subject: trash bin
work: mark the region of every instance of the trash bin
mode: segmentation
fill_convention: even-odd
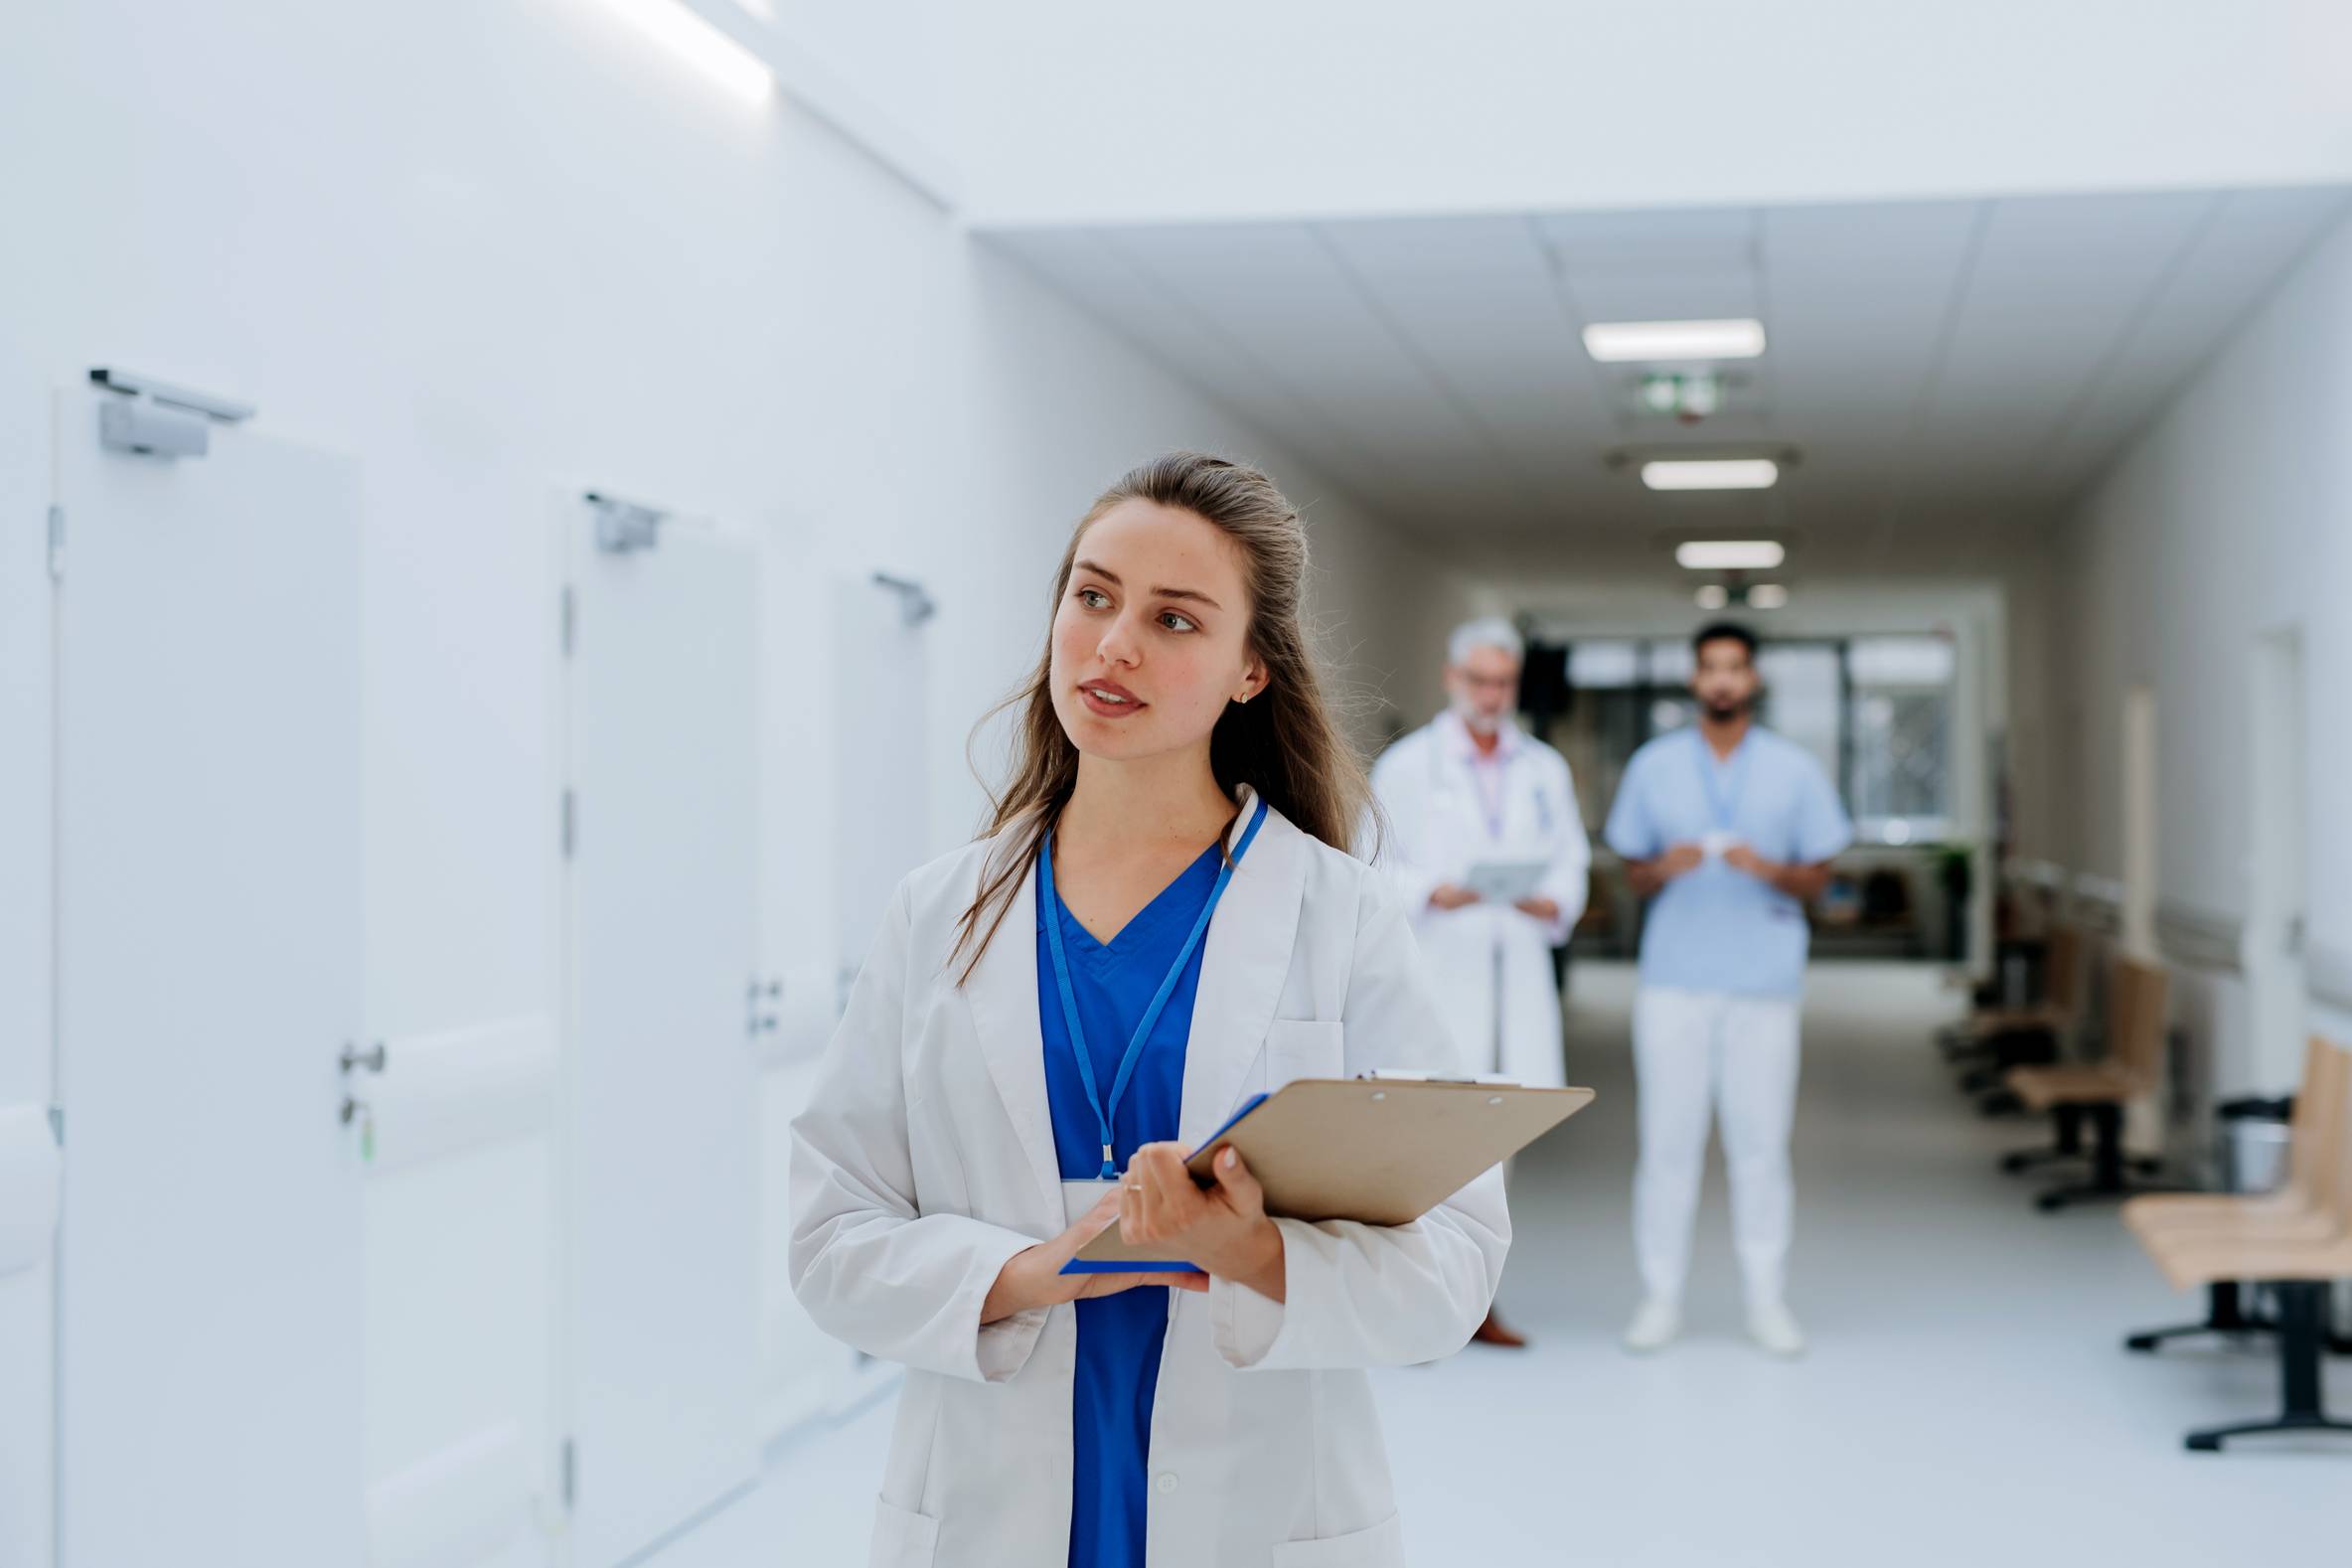
[[[2220,1123],[2217,1153],[2220,1190],[2236,1193],[2259,1193],[2274,1190],[2286,1179],[2292,1098],[2244,1097],[2222,1103],[2216,1112]]]

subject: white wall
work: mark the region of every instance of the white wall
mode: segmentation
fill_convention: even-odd
[[[966,194],[975,221],[1006,224],[1147,222],[1788,202],[2331,182],[2352,175],[2352,100],[2342,90],[2340,63],[2352,55],[2352,13],[2335,0],[1984,0],[1962,7],[1927,0],[1687,0],[1671,6],[1470,0],[1440,9],[1324,1],[1192,0],[1182,11],[1060,0],[956,8]]]
[[[2298,628],[2303,646],[2308,947],[2321,1007],[2317,1021],[2344,1036],[2352,1022],[2352,819],[2339,808],[2352,767],[2352,737],[2339,712],[2344,671],[2352,671],[2352,225],[2331,233],[2274,291],[2087,497],[2060,534],[2052,648],[2074,750],[2062,775],[2068,787],[2041,854],[2104,877],[2122,874],[2121,695],[2134,683],[2152,686],[2157,704],[2158,902],[2225,924],[2246,916],[2251,814],[2250,680],[2257,637],[2281,628]],[[2243,984],[2226,964],[2183,971],[2184,1006],[2211,1039],[2213,1083],[2225,1092],[2293,1077],[2300,1040],[2250,1040]]]
[[[90,0],[15,26],[0,62],[0,173],[11,243],[0,254],[0,1101],[50,1099],[47,579],[49,391],[99,363],[127,366],[256,401],[262,427],[358,454],[366,502],[367,1019],[380,1037],[550,1012],[557,956],[545,913],[553,853],[548,702],[553,626],[544,528],[552,487],[592,485],[757,526],[772,543],[773,757],[825,744],[823,587],[832,576],[889,566],[932,585],[934,797],[908,853],[938,851],[970,831],[980,800],[962,764],[969,721],[1019,675],[1042,636],[1045,580],[1071,519],[1123,466],[1178,443],[1256,455],[1309,506],[1337,643],[1379,642],[1438,564],[1372,520],[1334,477],[1309,472],[1000,259],[974,250],[953,219],[786,100],[755,109],[722,99],[595,0],[442,0],[368,9]],[[374,1182],[370,1198],[369,1469],[379,1479],[506,1418],[523,1422],[536,1457],[548,1440],[549,1147],[530,1138]],[[48,1563],[50,1281],[46,1270],[0,1280],[0,1565]],[[763,858],[771,967],[831,956],[826,769],[772,777]]]

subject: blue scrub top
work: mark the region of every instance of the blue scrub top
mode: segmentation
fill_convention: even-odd
[[[1812,755],[1786,738],[1753,724],[1730,759],[1720,763],[1694,724],[1646,742],[1629,762],[1604,833],[1609,846],[1628,860],[1650,860],[1672,847],[1727,828],[1767,861],[1807,864],[1827,860],[1851,843],[1851,826],[1835,791]],[[1640,974],[1644,985],[1691,991],[1790,997],[1801,995],[1809,933],[1801,901],[1712,857],[1697,868],[1669,882],[1649,903],[1641,943]]]
[[[1099,1127],[1077,1068],[1058,996],[1046,933],[1045,919],[1058,919],[1076,1005],[1099,1087],[1108,1094],[1133,1031],[1200,915],[1221,867],[1221,845],[1212,845],[1105,945],[1091,936],[1056,897],[1047,911],[1040,881],[1036,926],[1036,956],[1046,1083],[1060,1176],[1066,1180],[1093,1180],[1102,1171]],[[1073,1410],[1074,1489],[1068,1561],[1070,1568],[1141,1568],[1145,1561],[1150,1434],[1169,1306],[1167,1287],[1137,1287],[1111,1296],[1077,1302],[1077,1348]],[[1178,1138],[1186,1045],[1206,942],[1193,952],[1155,1026],[1112,1121],[1115,1162],[1123,1171],[1140,1145]]]

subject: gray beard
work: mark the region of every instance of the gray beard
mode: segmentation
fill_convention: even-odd
[[[1500,717],[1489,718],[1479,713],[1467,703],[1458,700],[1450,703],[1450,707],[1457,717],[1476,735],[1491,735],[1497,733],[1501,725]]]

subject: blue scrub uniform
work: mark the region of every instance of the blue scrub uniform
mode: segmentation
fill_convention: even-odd
[[[1054,895],[1050,910],[1040,883],[1036,927],[1037,969],[1046,1083],[1060,1176],[1065,1180],[1093,1179],[1101,1174],[1101,1136],[1072,1049],[1058,997],[1045,921],[1058,920],[1078,1014],[1098,1084],[1107,1094],[1130,1039],[1211,894],[1221,864],[1220,846],[1212,845],[1106,944],[1096,941]],[[1105,1298],[1079,1301],[1073,1410],[1074,1490],[1068,1562],[1071,1568],[1141,1568],[1145,1561],[1150,1431],[1169,1310],[1167,1287],[1138,1287]],[[1123,1171],[1139,1146],[1177,1138],[1187,1040],[1206,942],[1193,951],[1146,1043],[1138,1066],[1112,1117],[1115,1162]]]

